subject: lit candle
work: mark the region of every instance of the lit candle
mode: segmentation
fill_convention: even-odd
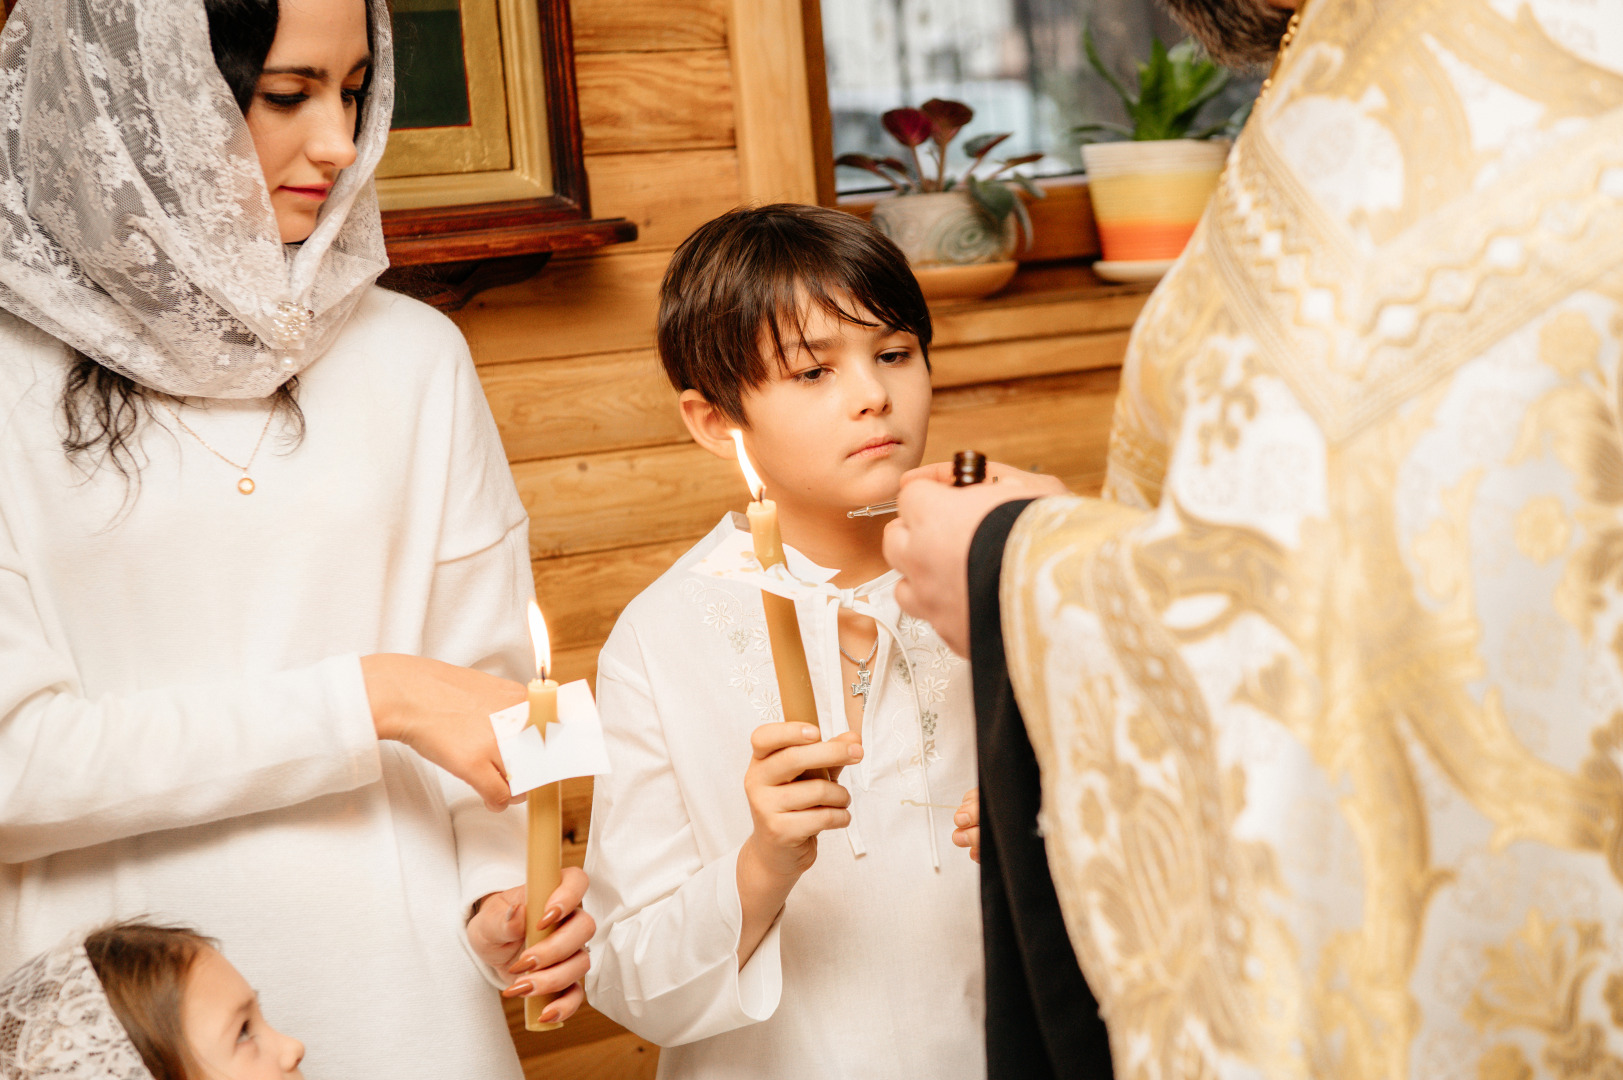
[[[528,826],[527,858],[526,947],[531,947],[551,933],[552,928],[540,931],[537,926],[547,900],[560,883],[562,866],[561,787],[558,782],[531,789],[527,796]],[[557,722],[557,701],[558,683],[549,678],[550,644],[547,629],[538,605],[532,600],[528,613],[538,678],[528,684],[529,706],[528,723],[538,728],[544,742],[550,725]],[[525,998],[525,1026],[529,1031],[544,1031],[562,1027],[562,1021],[542,1022],[539,1015],[555,996],[538,995]]]
[[[816,707],[794,601],[763,590],[762,599],[784,720],[818,726]],[[785,559],[775,503],[764,498],[764,486],[752,467],[744,448],[741,431],[731,432],[737,449],[737,457],[753,499],[746,511],[756,556],[763,568],[783,564]]]

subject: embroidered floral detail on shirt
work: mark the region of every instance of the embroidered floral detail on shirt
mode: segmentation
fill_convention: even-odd
[[[701,623],[721,634],[736,654],[742,654],[750,650],[762,652],[768,648],[764,622],[764,612],[758,607],[748,610],[740,600],[725,589],[706,584],[705,580],[695,576],[681,581],[681,592],[699,608]]]
[[[902,614],[898,624],[899,633],[916,642],[922,639],[930,630],[929,623],[906,614]]]
[[[755,690],[762,680],[762,676],[748,664],[744,663],[735,668],[729,681],[730,686],[742,690],[747,694]]]
[[[947,680],[934,675],[924,674],[917,677],[917,692],[921,703],[938,703],[945,700],[948,684]]]
[[[932,670],[949,673],[963,664],[965,661],[944,644],[937,646],[930,657],[929,664]]]
[[[893,675],[899,685],[906,687],[912,684],[912,676],[910,666],[905,656],[898,655],[895,659],[893,666]]]
[[[924,762],[931,763],[941,759],[936,747],[935,736],[938,717],[937,713],[931,710],[925,710],[920,717],[920,725],[923,736],[923,750],[922,754]]]
[[[756,710],[761,723],[770,723],[781,722],[783,718],[781,702],[775,689],[769,687],[751,700],[751,704]]]

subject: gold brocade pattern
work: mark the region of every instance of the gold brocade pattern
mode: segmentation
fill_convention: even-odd
[[[1120,1080],[1204,1077],[1623,1078],[1623,433],[1617,370],[1623,361],[1623,75],[1623,55],[1593,64],[1560,45],[1531,6],[1507,0],[1317,0],[1270,95],[1240,140],[1208,216],[1136,328],[1117,406],[1106,500],[1046,499],[1022,515],[1006,553],[1002,590],[1010,669],[1044,777],[1043,828],[1067,926],[1108,1022]]]

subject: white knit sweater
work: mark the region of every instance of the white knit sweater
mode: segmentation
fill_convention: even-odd
[[[307,1044],[309,1078],[500,1078],[520,1075],[490,974],[468,951],[463,922],[475,897],[523,881],[522,809],[493,816],[465,785],[374,733],[357,657],[374,652],[408,652],[521,678],[529,661],[523,604],[530,593],[525,517],[463,338],[448,320],[415,301],[374,289],[333,348],[299,378],[306,435],[294,445],[275,422],[253,464],[254,494],[239,494],[235,470],[157,408],[139,443],[145,460],[132,487],[105,468],[87,477],[62,452],[59,400],[71,354],[58,342],[0,313],[0,974],[77,928],[142,913],[186,922],[211,935],[260,992],[270,1021]],[[245,463],[267,417],[265,403],[246,400],[181,411],[185,423],[224,457]]]

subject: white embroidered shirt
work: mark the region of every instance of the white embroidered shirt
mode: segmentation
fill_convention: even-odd
[[[782,718],[759,591],[688,570],[743,520],[731,514],[625,610],[599,659],[598,696],[614,771],[596,783],[586,867],[593,880],[585,904],[599,923],[587,993],[595,1008],[663,1047],[661,1078],[733,1077],[973,1080],[984,1076],[982,963],[977,869],[965,851],[950,845],[953,811],[975,781],[973,713],[968,668],[925,623],[901,615],[893,599],[894,573],[845,594],[843,599],[881,627],[872,690],[863,722],[865,759],[840,777],[853,797],[851,829],[822,834],[816,863],[796,884],[778,921],[741,971],[736,960],[742,913],[736,884],[736,854],[753,829],[743,786],[753,728]],[[847,730],[843,699],[852,691],[839,665],[836,630],[841,598],[830,594],[797,602],[824,737]],[[818,577],[812,565],[790,549],[790,569],[807,581]]]

